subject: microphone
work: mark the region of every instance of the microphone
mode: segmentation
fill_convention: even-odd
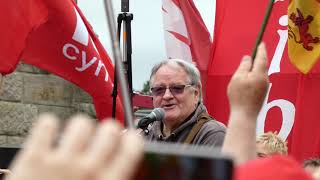
[[[137,127],[138,128],[144,129],[151,123],[155,121],[162,121],[164,119],[165,113],[164,109],[162,108],[155,108],[151,113],[139,120]]]

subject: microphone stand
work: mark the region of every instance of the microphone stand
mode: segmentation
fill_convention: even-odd
[[[121,23],[124,22],[125,22],[123,25],[123,50],[124,54],[123,61],[127,74],[128,83],[129,87],[129,91],[131,94],[131,96],[133,92],[132,83],[132,48],[131,29],[131,22],[133,19],[133,14],[124,12],[118,15],[118,31],[119,41],[120,39],[120,33]]]
[[[119,41],[116,35],[115,21],[115,17],[113,12],[113,8],[112,1],[110,0],[104,0],[105,10],[106,15],[111,39],[112,45],[113,55],[115,63],[115,70],[116,74],[119,79],[120,89],[121,87],[122,103],[124,108],[125,118],[126,122],[129,127],[130,128],[134,128],[133,121],[133,116],[131,102],[131,96],[129,96],[128,84],[124,74],[122,70],[124,69],[123,66],[121,54],[119,46]],[[115,82],[114,86],[117,84]],[[113,106],[115,107],[115,103]]]
[[[127,78],[128,82],[131,103],[132,101],[133,92],[132,81],[132,51],[131,30],[131,22],[133,19],[133,14],[129,13],[127,13],[129,10],[129,0],[122,0],[121,8],[122,13],[118,14],[117,23],[118,23],[117,30],[118,39],[120,42],[121,26],[122,22],[123,24],[123,54],[123,58],[124,72]],[[113,98],[112,115],[113,118],[115,118],[116,112],[116,99],[118,94],[117,85],[117,77],[116,72],[115,70],[114,79],[114,86],[112,94]]]

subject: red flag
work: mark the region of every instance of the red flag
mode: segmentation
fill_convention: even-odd
[[[315,66],[310,74],[306,76],[301,75],[292,65],[289,60],[287,51],[288,31],[287,27],[288,23],[287,11],[289,0],[279,0],[274,3],[273,11],[270,17],[264,36],[263,40],[266,44],[270,63],[268,74],[270,79],[270,88],[266,100],[258,118],[257,134],[269,131],[278,131],[281,137],[287,139],[290,153],[300,160],[312,156],[319,156],[320,134],[320,123],[319,121],[320,113],[317,109],[320,105],[320,82],[319,65]],[[207,87],[207,106],[210,113],[219,120],[227,124],[229,112],[229,107],[226,92],[227,86],[231,77],[243,56],[251,54],[256,39],[269,1],[246,0],[246,2],[233,0],[217,0],[216,11],[215,31],[213,45],[213,55],[209,64]]]
[[[163,6],[162,7],[164,24],[165,36],[166,50],[168,58],[178,58],[186,60],[195,62],[201,73],[203,85],[205,85],[205,81],[207,74],[208,63],[209,61],[211,49],[211,43],[212,45],[210,34],[207,29],[201,17],[201,16],[192,0],[163,0],[162,2]]]
[[[18,63],[20,56],[21,52],[25,46],[25,41],[30,31],[36,28],[47,20],[48,11],[42,0],[12,0],[8,1],[0,1],[0,23],[2,27],[0,31],[0,37],[1,41],[0,46],[0,73],[4,74],[11,73],[15,68]]]
[[[97,116],[101,120],[112,115],[112,98],[111,94],[113,86],[113,66],[110,59],[104,50],[102,46],[85,18],[72,0],[42,0],[46,7],[48,12],[47,21],[29,34],[21,58],[27,63],[48,71],[53,73],[77,85],[90,94],[93,98]],[[117,118],[123,119],[122,107],[118,98],[117,107]]]

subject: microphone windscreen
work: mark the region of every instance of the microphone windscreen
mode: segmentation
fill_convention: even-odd
[[[152,111],[155,115],[156,121],[162,121],[164,119],[165,113],[164,109],[162,108],[156,108]]]

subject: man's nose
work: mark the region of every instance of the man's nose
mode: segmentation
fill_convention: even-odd
[[[165,91],[164,96],[163,94],[163,99],[166,99],[173,98],[173,94],[171,92],[169,88],[168,87]]]

